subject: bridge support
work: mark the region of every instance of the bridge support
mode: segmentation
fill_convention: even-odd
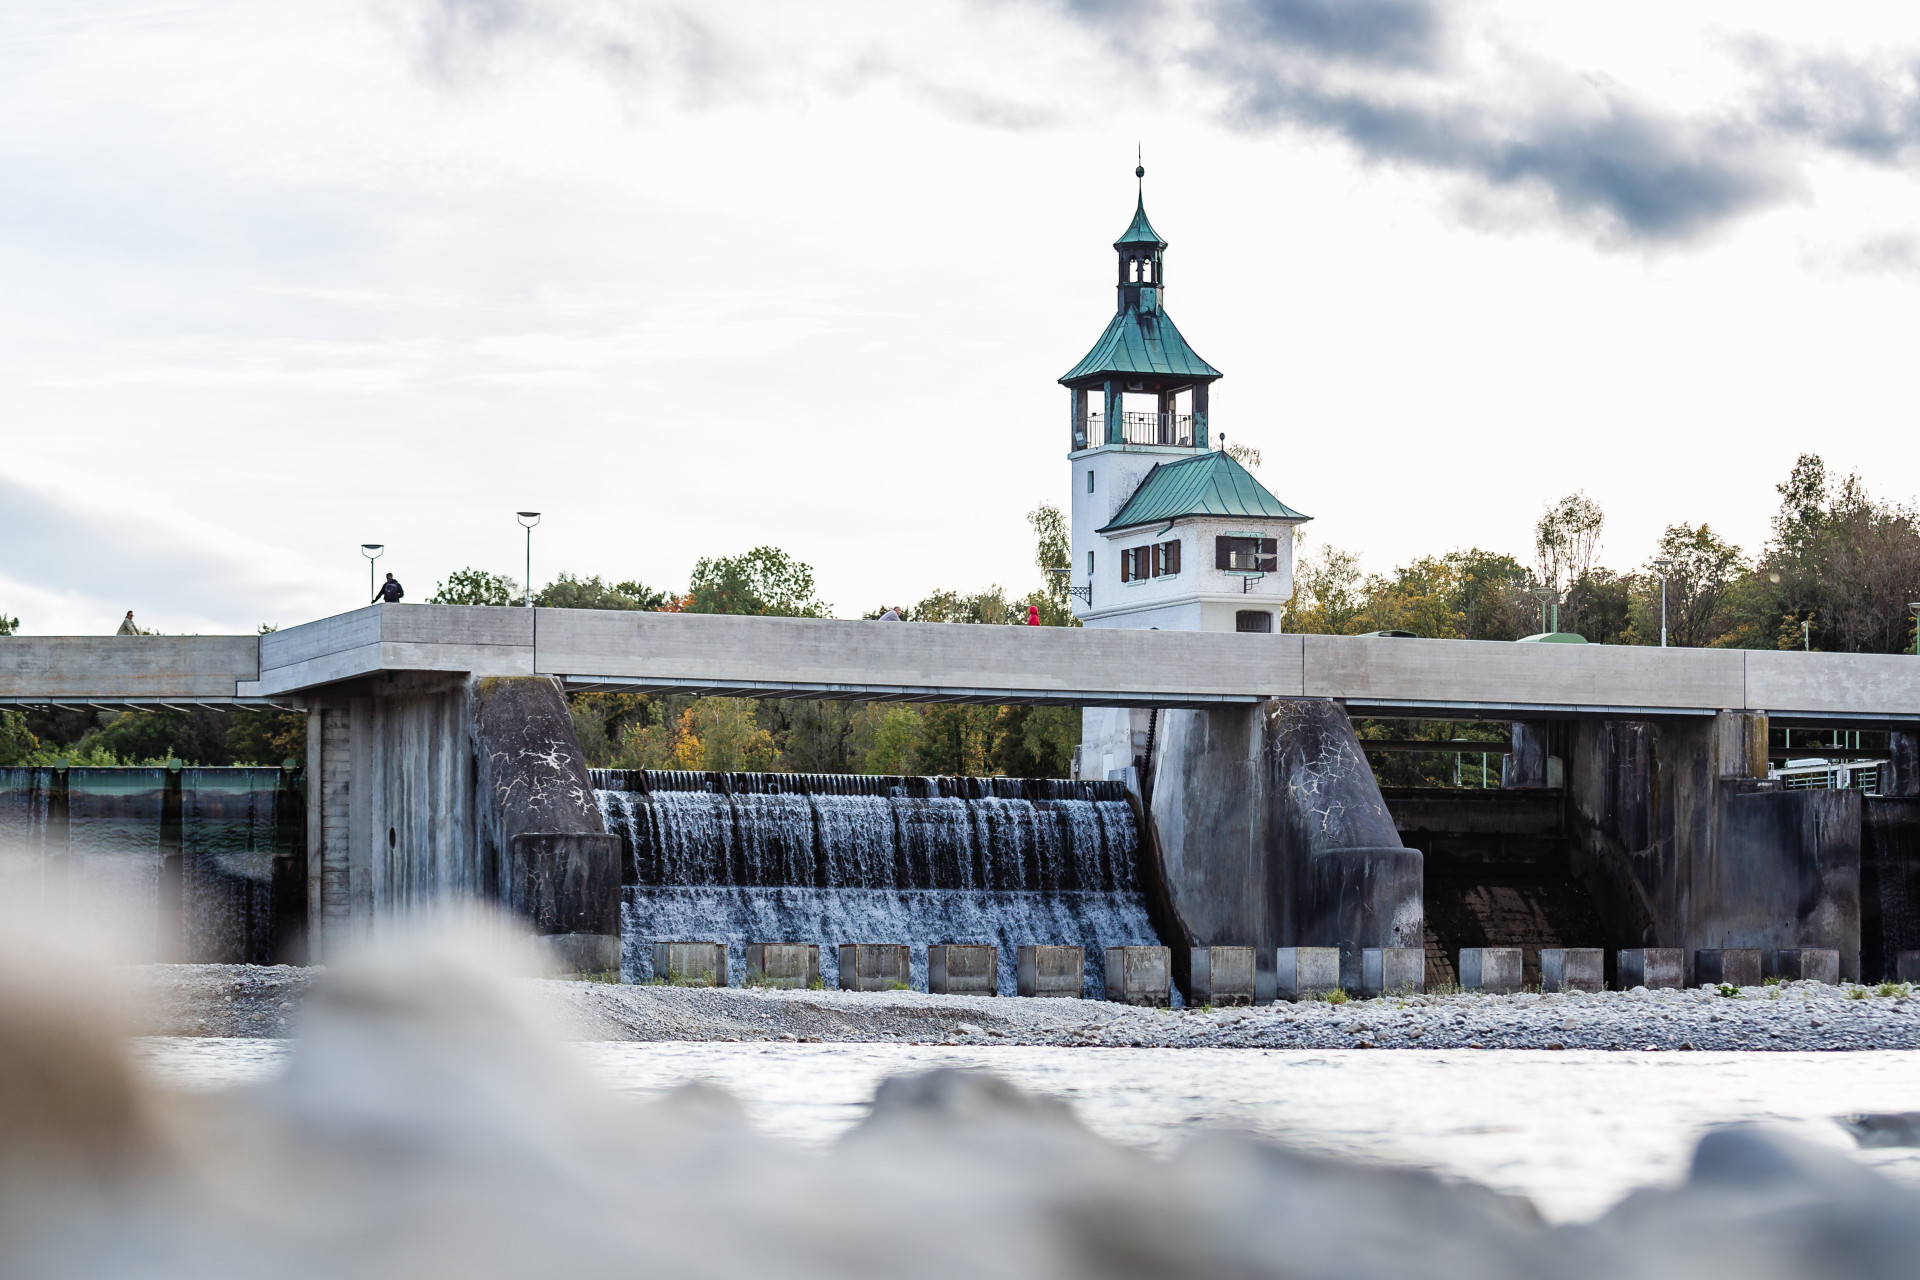
[[[1176,977],[1187,986],[1186,950],[1197,945],[1256,947],[1256,996],[1269,1001],[1275,994],[1274,955],[1277,947],[1339,946],[1342,986],[1358,991],[1363,948],[1422,946],[1421,854],[1402,845],[1350,723],[1339,703],[1322,699],[1273,699],[1261,705],[1158,713],[1149,810],[1151,848],[1178,936]]]
[[[1860,973],[1860,793],[1850,791],[1787,791],[1765,777],[1767,724],[1764,712],[1724,711],[1712,717],[1645,721],[1590,721],[1573,725],[1567,800],[1575,876],[1595,899],[1612,948],[1679,947],[1689,959],[1701,948],[1832,948],[1840,951],[1842,978],[1856,981]]]
[[[564,967],[618,969],[618,843],[604,833],[563,697],[551,679],[388,675],[315,695],[308,709],[308,914],[311,958],[320,963],[389,922],[465,900],[505,902],[533,920]]]

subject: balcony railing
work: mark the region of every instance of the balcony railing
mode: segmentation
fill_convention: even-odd
[[[1121,414],[1121,439],[1125,444],[1192,447],[1194,440],[1194,415],[1128,411]],[[1098,412],[1088,412],[1081,433],[1081,447],[1094,447],[1108,442],[1106,415]]]

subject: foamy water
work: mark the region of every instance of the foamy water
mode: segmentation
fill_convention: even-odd
[[[891,1045],[674,1043],[585,1043],[574,1048],[594,1075],[621,1093],[648,1099],[689,1080],[711,1081],[736,1095],[755,1124],[770,1135],[807,1145],[831,1143],[864,1117],[876,1084],[887,1076],[942,1066],[985,1067],[1028,1089],[1066,1099],[1093,1130],[1121,1142],[1162,1152],[1199,1128],[1236,1128],[1341,1157],[1422,1166],[1529,1197],[1556,1221],[1591,1218],[1634,1187],[1679,1181],[1698,1135],[1714,1125],[1739,1120],[1768,1120],[1822,1145],[1852,1151],[1855,1144],[1833,1118],[1861,1111],[1920,1111],[1920,1053],[1641,1053],[1502,1051],[1310,1051],[908,1047]],[[162,1083],[205,1088],[261,1079],[284,1063],[292,1041],[149,1038],[138,1043],[142,1066]],[[1858,1151],[1857,1156],[1894,1176],[1920,1186],[1920,1149]]]

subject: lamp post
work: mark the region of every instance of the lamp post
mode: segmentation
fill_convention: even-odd
[[[361,544],[361,552],[369,561],[370,602],[377,593],[377,587],[375,583],[375,561],[384,553],[384,544]]]
[[[1660,647],[1668,647],[1667,612],[1667,578],[1673,564],[1672,558],[1656,558],[1652,563],[1661,576],[1661,616]]]
[[[540,512],[523,511],[515,513],[518,521],[526,530],[526,580],[525,594],[526,607],[533,607],[531,584],[531,532],[533,527],[539,523],[541,516]]]
[[[1540,601],[1541,615],[1541,631],[1549,634],[1557,632],[1557,614],[1558,592],[1555,588],[1548,586],[1533,589],[1532,594]],[[1550,625],[1548,611],[1550,605],[1552,609],[1552,617]]]

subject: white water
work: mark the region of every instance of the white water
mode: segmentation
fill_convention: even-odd
[[[837,945],[854,942],[910,944],[913,984],[925,988],[928,943],[992,943],[1000,949],[999,993],[1015,995],[1015,947],[1034,943],[1079,945],[1085,950],[1087,991],[1101,994],[1104,950],[1109,946],[1158,944],[1136,876],[1137,840],[1131,807],[1123,801],[912,795],[902,785],[886,796],[707,790],[596,791],[607,829],[623,837],[628,864],[622,910],[623,970],[628,981],[651,981],[653,941],[726,940],[735,983],[744,975],[745,945],[754,941],[817,943],[825,982],[837,981]]]
[[[1636,1186],[1678,1182],[1698,1135],[1718,1123],[1767,1120],[1834,1149],[1855,1149],[1833,1117],[1859,1111],[1920,1111],[1920,1053],[1648,1053],[1485,1051],[1309,1051],[907,1047],[888,1045],[758,1045],[699,1043],[596,1043],[573,1046],[591,1073],[616,1090],[645,1100],[692,1079],[716,1083],[738,1096],[753,1122],[770,1135],[813,1146],[834,1140],[863,1118],[876,1084],[887,1076],[939,1066],[985,1067],[1028,1089],[1064,1098],[1093,1130],[1121,1142],[1163,1152],[1199,1128],[1224,1127],[1251,1131],[1294,1145],[1348,1158],[1423,1166],[1531,1198],[1553,1220],[1589,1219]],[[206,1087],[258,1079],[276,1070],[293,1045],[288,1041],[155,1039],[138,1042],[144,1069],[167,1084]],[[1920,1149],[1858,1151],[1856,1155],[1898,1178],[1920,1185]]]

